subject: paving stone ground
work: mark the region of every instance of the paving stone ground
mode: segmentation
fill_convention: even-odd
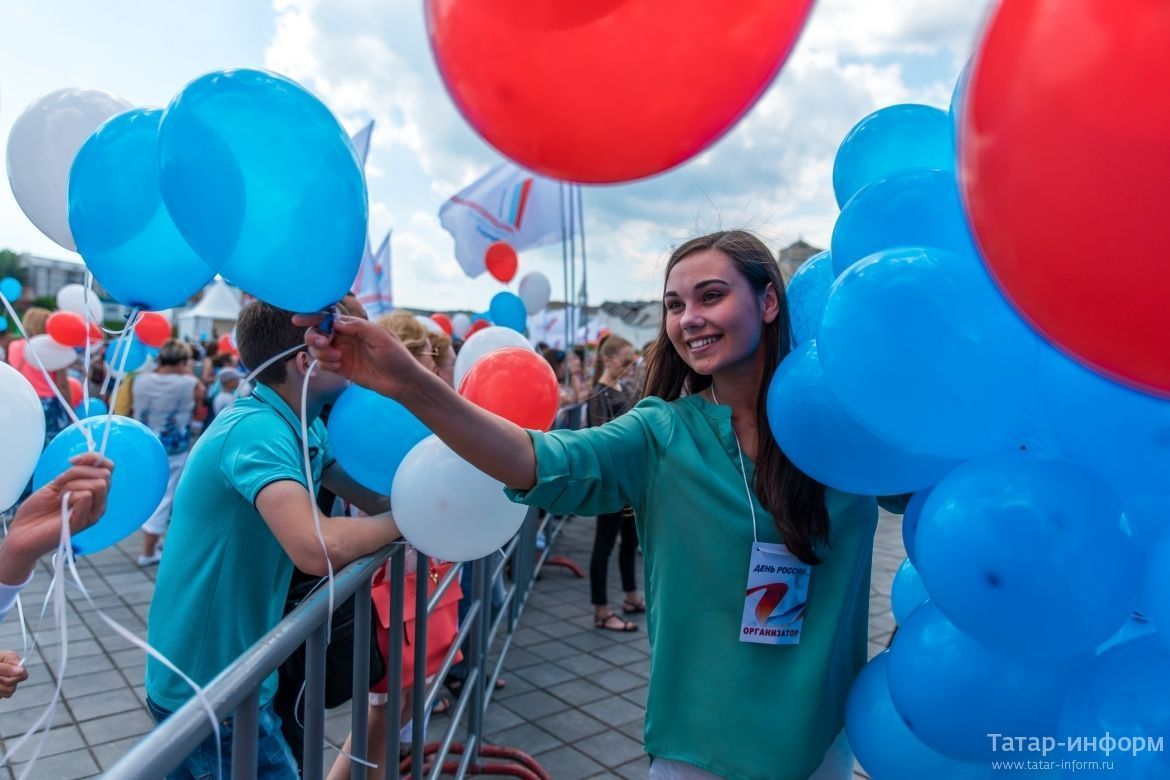
[[[535,757],[556,780],[597,777],[646,778],[649,764],[640,744],[649,670],[648,646],[644,626],[632,633],[601,631],[593,628],[587,579],[576,579],[564,568],[547,568],[533,590],[505,664],[506,688],[498,692],[484,722],[488,742],[522,749]],[[153,724],[144,706],[144,654],[112,631],[75,590],[71,588],[66,633],[68,638],[62,699],[53,717],[53,727],[30,777],[63,780],[97,776],[118,761]],[[96,605],[108,615],[143,636],[156,570],[138,568],[134,561],[140,541],[136,538],[79,562],[80,575]],[[43,713],[54,691],[53,672],[60,661],[61,638],[49,613],[28,662],[30,677],[13,698],[0,702],[0,748],[5,752]],[[883,512],[875,543],[870,606],[870,657],[887,646],[893,627],[888,594],[894,573],[904,557],[899,519]],[[554,548],[587,568],[593,537],[592,519],[577,518],[567,523]],[[25,592],[26,619],[35,626],[51,575],[45,567]],[[349,705],[328,713],[326,736],[339,745],[349,730]],[[14,615],[0,627],[0,648],[22,648],[19,624]],[[27,745],[18,752],[11,767],[0,768],[0,780],[18,777],[30,753]],[[610,566],[610,593],[620,598],[616,554]],[[437,740],[449,722],[436,716],[428,736]]]

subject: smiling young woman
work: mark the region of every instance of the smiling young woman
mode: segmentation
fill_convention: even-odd
[[[606,424],[577,431],[528,432],[467,402],[415,364],[401,344],[364,322],[339,318],[331,338],[311,329],[305,339],[322,366],[398,400],[465,459],[508,486],[513,500],[565,514],[596,515],[633,507],[643,551],[652,660],[645,729],[652,778],[842,779],[852,777],[852,758],[843,733],[845,702],[853,679],[866,660],[870,560],[877,515],[875,499],[828,490],[794,467],[778,448],[766,419],[766,390],[777,365],[790,348],[788,315],[777,260],[760,240],[745,231],[728,231],[692,239],[674,252],[666,270],[663,325],[648,359],[645,396],[636,406]]]

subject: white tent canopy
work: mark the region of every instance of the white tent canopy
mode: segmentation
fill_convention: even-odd
[[[192,308],[178,315],[179,334],[181,338],[192,338],[207,339],[228,332],[237,319],[241,306],[237,293],[221,278],[217,277],[205,291],[201,300]]]

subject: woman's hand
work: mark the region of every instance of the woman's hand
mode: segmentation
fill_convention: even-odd
[[[343,376],[360,385],[392,398],[398,397],[408,388],[419,381],[420,375],[434,376],[426,371],[394,335],[385,329],[362,319],[341,315],[334,316],[332,334],[321,333],[313,327],[321,322],[322,316],[298,314],[293,319],[294,325],[309,326],[305,340],[311,354],[319,363],[320,368]]]

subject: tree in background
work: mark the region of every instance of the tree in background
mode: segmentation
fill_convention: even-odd
[[[20,254],[7,249],[0,249],[0,278],[13,277],[24,283],[24,272],[20,260]]]

